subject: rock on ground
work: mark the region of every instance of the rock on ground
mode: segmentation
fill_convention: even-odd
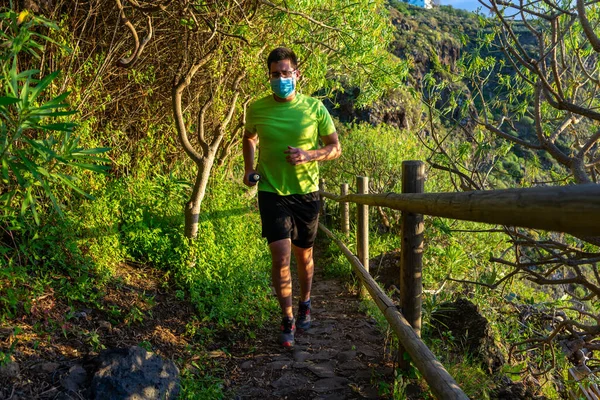
[[[172,361],[165,359],[138,346],[134,346],[124,349],[111,349],[103,351],[97,358],[98,368],[92,380],[91,387],[92,398],[98,400],[154,400],[173,399],[177,398],[180,389],[179,384],[179,370]]]
[[[457,347],[457,351],[465,351],[479,359],[490,374],[496,372],[504,365],[505,361],[503,356],[490,333],[487,319],[480,314],[476,305],[464,298],[460,298],[454,302],[441,304],[437,311],[431,315],[432,335],[442,337],[442,332],[451,332],[454,339],[452,344]]]

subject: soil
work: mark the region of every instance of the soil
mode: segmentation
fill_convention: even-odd
[[[70,308],[51,289],[34,300],[30,313],[25,313],[17,320],[9,321],[0,327],[0,351],[12,353],[13,373],[0,373],[0,399],[81,399],[81,394],[70,392],[64,385],[70,368],[96,355],[104,348],[122,348],[141,344],[150,347],[152,351],[172,360],[189,360],[196,346],[186,336],[186,325],[194,311],[191,304],[177,299],[172,291],[164,285],[167,279],[162,272],[142,266],[129,264],[120,266],[117,282],[108,287],[101,301],[101,308],[91,309],[86,306]],[[124,317],[119,323],[111,323],[110,310],[120,309]]]
[[[127,264],[119,268],[119,279],[106,290],[98,308],[68,307],[51,289],[36,298],[30,313],[23,312],[18,320],[8,321],[0,327],[0,350],[11,355],[9,365],[0,371],[0,399],[81,399],[83,394],[69,391],[65,379],[73,366],[96,355],[101,349],[141,345],[164,357],[174,360],[182,370],[197,370],[198,363],[207,368],[214,368],[211,375],[223,377],[226,397],[236,399],[384,399],[390,397],[389,391],[393,384],[393,363],[386,337],[376,326],[375,321],[359,311],[360,302],[356,295],[338,280],[324,278],[319,274],[318,257],[312,297],[314,324],[308,332],[298,334],[293,350],[284,349],[276,343],[279,321],[275,321],[256,332],[255,339],[231,340],[235,333],[211,339],[188,335],[190,326],[200,329],[199,322],[191,322],[195,311],[191,304],[177,298],[164,273],[141,265]],[[110,310],[121,309],[122,315],[117,322]],[[419,399],[419,387],[412,398]]]

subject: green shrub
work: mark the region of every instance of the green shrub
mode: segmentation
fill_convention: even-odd
[[[75,130],[77,126],[72,117],[75,113],[65,101],[68,93],[53,93],[53,83],[61,72],[56,70],[44,76],[38,69],[26,69],[31,59],[40,60],[45,43],[52,40],[39,32],[58,29],[53,22],[24,10],[18,15],[12,8],[0,13],[0,37],[5,45],[0,47],[0,153],[1,179],[4,187],[0,196],[0,223],[12,230],[22,227],[31,220],[40,223],[40,212],[52,208],[60,214],[68,193],[72,190],[82,195],[88,196],[77,184],[73,171],[82,169],[100,173],[106,169],[102,164],[108,161],[97,156],[109,149],[103,148],[84,149]]]
[[[193,268],[187,268],[178,272],[178,276],[188,283],[191,297],[201,313],[225,327],[229,328],[260,325],[276,311],[277,307],[270,290],[270,272],[271,260],[266,241],[261,238],[261,226],[259,216],[255,206],[255,199],[246,199],[239,183],[233,183],[224,176],[217,173],[210,186],[211,195],[203,204],[198,238],[194,244]]]
[[[171,272],[180,288],[187,291],[202,320],[213,322],[224,328],[254,326],[261,323],[271,315],[275,307],[269,288],[270,258],[266,244],[261,238],[258,213],[252,211],[252,201],[246,198],[241,187],[224,179],[215,178],[210,187],[211,196],[206,199],[200,217],[199,237],[191,243],[183,235],[183,207],[189,194],[189,186],[171,176],[156,175],[151,179],[142,179],[135,177],[125,177],[110,183],[104,189],[95,193],[97,200],[86,204],[77,220],[78,229],[83,233],[80,243],[95,262],[97,268],[110,274],[122,262],[129,260]]]
[[[399,192],[401,187],[401,175],[402,161],[418,159],[424,160],[426,155],[415,136],[410,132],[382,125],[375,127],[366,124],[354,125],[347,128],[340,127],[339,133],[342,150],[341,158],[321,165],[322,173],[332,191],[339,191],[340,183],[348,183],[354,189],[356,176],[366,176],[370,178],[369,185],[372,192],[379,193],[394,191]]]
[[[13,318],[22,313],[29,311],[33,299],[45,293],[54,292],[68,303],[75,301],[86,303],[95,303],[101,295],[99,288],[102,280],[95,269],[93,260],[80,245],[77,227],[72,224],[69,218],[61,218],[55,214],[46,219],[42,219],[39,226],[27,226],[11,233],[14,239],[13,245],[0,243],[0,252],[4,254],[0,261],[0,314],[7,318]]]

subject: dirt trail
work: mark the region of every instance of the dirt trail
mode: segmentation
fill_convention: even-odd
[[[312,316],[314,321],[310,331],[296,334],[296,344],[292,350],[282,348],[277,342],[278,321],[266,330],[257,334],[254,354],[232,354],[233,363],[228,391],[236,399],[324,399],[332,400],[353,399],[379,399],[388,397],[382,389],[390,386],[393,379],[393,368],[385,344],[385,337],[376,328],[374,320],[359,311],[359,301],[355,294],[350,293],[338,280],[324,280],[318,274],[314,280],[312,294]],[[299,293],[296,287],[294,294]]]

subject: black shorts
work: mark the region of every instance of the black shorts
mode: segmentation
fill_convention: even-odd
[[[258,196],[259,207],[262,224],[262,236],[266,238],[269,244],[276,241],[289,238],[294,245],[301,248],[309,248],[313,246],[317,234],[320,205],[320,197],[318,192],[314,192],[307,194],[281,196],[277,194],[269,192],[259,191]]]

